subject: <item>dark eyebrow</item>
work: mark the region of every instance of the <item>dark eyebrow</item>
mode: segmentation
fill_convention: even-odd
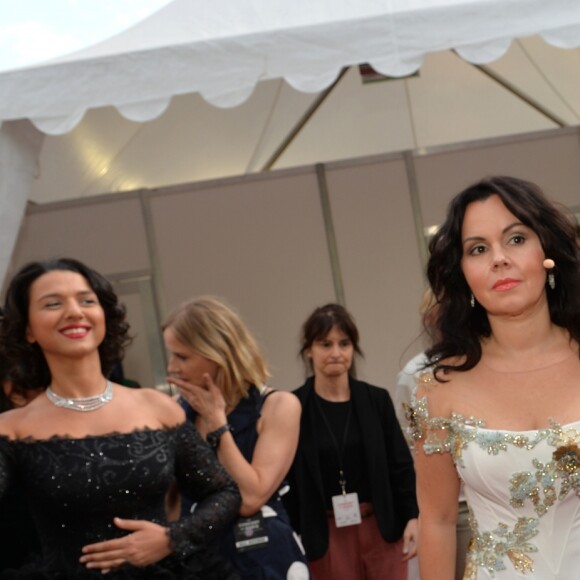
[[[518,227],[527,227],[526,225],[521,222],[514,222],[502,230],[502,234],[504,234],[508,232],[512,229]]]
[[[512,229],[518,227],[527,227],[526,225],[521,222],[514,222],[505,227],[502,231],[502,235],[507,233],[508,232]],[[471,236],[473,237],[469,237],[462,241],[462,244],[473,241],[483,241],[486,239],[480,236]]]
[[[52,298],[62,298],[62,294],[56,293],[49,293],[44,295],[43,295],[38,298],[38,301],[40,301]],[[89,290],[84,290],[77,292],[77,296],[95,295],[94,294],[96,293],[92,290],[88,289]]]

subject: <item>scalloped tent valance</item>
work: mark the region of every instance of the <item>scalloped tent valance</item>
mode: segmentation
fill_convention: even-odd
[[[204,0],[174,0],[164,8],[125,32],[87,49],[41,65],[0,74],[0,120],[30,119],[38,129],[49,134],[63,134],[74,128],[89,109],[113,106],[129,120],[148,121],[160,115],[175,96],[198,92],[210,104],[220,107],[233,107],[247,100],[260,81],[281,78],[298,91],[317,92],[329,86],[344,67],[368,62],[380,73],[397,78],[418,71],[427,53],[452,49],[464,59],[479,64],[490,62],[502,56],[515,38],[539,35],[547,42],[558,47],[580,46],[580,3],[575,0],[369,0],[251,0],[208,3]]]

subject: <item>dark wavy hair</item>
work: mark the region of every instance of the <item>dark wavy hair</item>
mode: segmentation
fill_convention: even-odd
[[[125,318],[126,311],[124,306],[120,303],[111,285],[103,276],[77,260],[66,258],[60,258],[44,261],[31,262],[20,269],[13,278],[7,290],[2,323],[0,327],[0,355],[9,361],[8,373],[20,385],[28,389],[44,388],[51,383],[51,374],[42,351],[37,343],[31,344],[26,340],[26,333],[29,320],[29,307],[30,289],[33,282],[41,276],[52,271],[70,271],[82,275],[96,295],[105,315],[106,334],[99,348],[102,372],[107,376],[116,362],[122,359],[126,348],[131,341],[129,334],[129,325]]]
[[[330,303],[316,308],[303,324],[301,335],[301,347],[299,354],[302,358],[305,364],[307,371],[312,371],[312,360],[306,356],[306,351],[310,349],[313,343],[317,340],[323,340],[334,327],[338,328],[349,338],[353,345],[354,352],[360,356],[364,356],[359,344],[359,332],[352,316],[342,305],[334,303]],[[353,360],[351,368],[349,372],[350,376],[356,377],[355,361]]]
[[[12,402],[6,393],[4,387],[4,383],[9,380],[8,375],[8,366],[7,362],[4,357],[0,357],[0,413],[9,410],[13,408]]]
[[[481,359],[481,339],[490,335],[491,330],[486,311],[477,303],[473,309],[470,304],[471,293],[462,271],[461,262],[463,253],[462,236],[462,227],[467,205],[497,195],[509,211],[538,235],[546,257],[553,259],[556,265],[554,269],[556,284],[555,290],[546,288],[551,322],[568,330],[573,339],[580,342],[580,252],[577,234],[579,230],[573,216],[546,199],[541,189],[535,184],[512,177],[498,176],[485,179],[469,187],[453,198],[449,205],[445,221],[429,243],[430,257],[427,268],[427,275],[439,307],[437,323],[439,339],[427,352],[439,381],[448,370],[466,371],[474,367]],[[449,364],[441,361],[458,356],[463,361],[459,364]]]

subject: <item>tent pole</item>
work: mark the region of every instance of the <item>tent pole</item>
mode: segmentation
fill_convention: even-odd
[[[538,101],[523,92],[512,83],[505,79],[485,65],[481,65],[473,64],[474,67],[503,87],[515,96],[560,127],[567,127],[571,125],[568,123],[559,116],[549,110]]]
[[[261,168],[259,172],[265,172],[271,170],[273,166],[283,154],[311,118],[325,101],[346,74],[348,67],[344,67],[341,71],[337,78],[329,87],[319,94],[315,100],[306,111],[281,143]]]
[[[138,197],[141,210],[149,260],[154,282],[155,302],[159,314],[167,311],[164,302],[163,298],[165,294],[162,286],[161,265],[159,254],[155,241],[152,210],[150,203],[150,190],[146,189],[142,189],[138,191]]]
[[[151,208],[149,190],[141,190],[139,193],[139,201],[142,214],[144,230],[146,239],[147,249],[151,271],[151,287],[155,319],[160,323],[162,319],[162,313],[167,311],[164,298],[165,294],[162,282],[161,267],[161,262],[154,234],[153,213]],[[167,368],[167,362],[165,349],[161,349],[161,354],[162,372]],[[157,376],[158,369],[154,367],[154,372]]]
[[[0,281],[3,281],[7,273],[25,214],[27,202],[32,184],[38,173],[38,160],[45,134],[38,131],[28,120],[6,121],[0,125]]]
[[[426,277],[426,268],[428,260],[428,249],[424,229],[424,225],[421,208],[414,156],[412,151],[405,151],[403,155],[405,166],[412,210],[416,237],[423,277]]]
[[[325,168],[324,164],[319,163],[315,166],[318,183],[319,194],[324,222],[324,227],[326,236],[334,288],[337,303],[346,307],[343,282],[338,253],[338,249],[331,210],[331,206],[328,191]]]

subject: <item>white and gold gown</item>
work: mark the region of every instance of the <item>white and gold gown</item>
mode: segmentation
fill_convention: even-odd
[[[472,538],[468,550],[465,580],[511,579],[558,580],[579,580],[580,574],[580,421],[564,425],[553,422],[543,430],[515,431],[488,429],[483,421],[453,413],[449,418],[429,416],[427,397],[414,401],[407,411],[411,436],[416,440],[422,440],[425,454],[451,453],[464,488],[471,515]],[[419,378],[420,383],[433,382],[432,373],[425,373]]]

